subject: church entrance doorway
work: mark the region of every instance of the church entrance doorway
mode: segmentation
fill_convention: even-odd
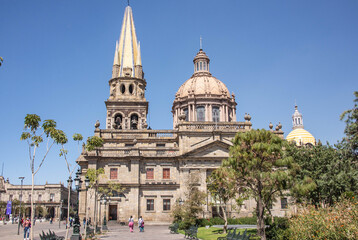
[[[109,205],[109,220],[117,220],[117,205]]]

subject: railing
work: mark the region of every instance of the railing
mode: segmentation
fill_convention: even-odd
[[[220,122],[216,123],[196,122],[198,123],[183,123],[179,124],[179,130],[207,130],[211,131],[216,130],[239,130],[250,129],[251,127],[251,123],[242,122],[224,123]]]

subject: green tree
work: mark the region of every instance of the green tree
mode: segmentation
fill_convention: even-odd
[[[3,58],[1,56],[0,58],[0,66],[1,66],[3,62]]]
[[[351,162],[352,158],[346,156],[345,150],[339,143],[336,148],[330,145],[319,145],[312,147],[303,147],[299,148],[293,145],[287,149],[289,155],[293,157],[295,162],[299,165],[301,170],[296,176],[299,181],[308,183],[307,185],[311,190],[300,192],[299,189],[293,189],[292,193],[294,194],[298,201],[305,201],[316,206],[325,205],[333,206],[334,202],[338,201],[342,194],[350,191],[354,192],[358,190],[358,172],[356,166]]]
[[[69,162],[67,158],[68,151],[69,150],[65,149],[65,143],[61,144],[61,147],[59,156],[64,158],[66,165],[68,173],[68,175],[69,179],[72,175],[77,166],[77,164],[74,164],[74,166]],[[78,133],[75,133],[73,136],[73,140],[79,143],[78,144],[79,146],[80,142],[80,141],[84,140],[83,139],[82,135]],[[68,189],[67,209],[70,209],[71,190],[72,186],[70,185],[69,184]],[[65,239],[67,239],[68,238],[69,228],[68,226],[66,229]],[[70,215],[70,211],[67,211],[67,222],[69,219]],[[65,223],[68,224],[68,223],[69,222]]]
[[[256,200],[257,230],[261,239],[266,239],[265,232],[264,211],[268,204],[269,204],[286,190],[290,189],[293,185],[296,173],[299,169],[298,165],[294,163],[292,157],[286,155],[283,149],[287,147],[287,142],[269,131],[263,130],[253,130],[243,133],[238,133],[233,140],[233,145],[230,149],[230,154],[229,158],[223,161],[223,166],[228,168],[234,171],[234,179],[238,187],[242,187],[247,190],[247,194]]]
[[[358,91],[354,92],[355,97],[354,102],[354,106],[352,109],[344,111],[341,115],[340,118],[341,120],[345,119],[346,125],[346,127],[344,131],[346,135],[346,136],[343,140],[343,144],[346,144],[349,149],[351,149],[353,157],[355,158],[355,161],[357,161],[358,151]]]
[[[56,129],[57,123],[53,120],[44,120],[41,126],[41,119],[38,115],[34,114],[27,114],[24,121],[24,130],[21,136],[20,140],[26,141],[28,145],[29,158],[30,162],[30,168],[32,177],[31,200],[31,222],[33,222],[34,216],[34,203],[33,199],[34,193],[34,178],[37,173],[40,169],[52,147],[56,144],[64,144],[67,142],[67,138],[65,134],[62,130]],[[40,163],[35,167],[35,162],[37,155],[37,151],[40,146],[45,140],[46,144],[46,148],[43,154],[40,158]],[[33,233],[33,226],[31,229],[31,240],[34,240]]]
[[[97,225],[97,220],[98,222],[97,215],[97,203],[98,195],[99,183],[100,179],[105,178],[104,172],[105,173],[103,168],[95,169],[90,168],[90,169],[87,170],[86,177],[87,175],[90,181],[89,184],[89,189],[91,189],[90,194],[90,198],[94,197],[94,203],[95,201],[94,210],[94,220],[96,227]]]
[[[228,220],[227,215],[229,206],[228,205],[229,201],[235,198],[238,205],[241,205],[244,199],[243,194],[239,194],[239,190],[236,185],[234,181],[232,181],[234,172],[228,168],[222,167],[213,171],[207,179],[207,188],[211,195],[215,200],[215,201],[219,201],[219,208],[220,208],[218,212],[220,217],[225,221],[224,226],[224,233],[228,232],[227,231]],[[214,204],[213,207],[217,207]],[[232,209],[235,206],[231,206]]]
[[[183,223],[182,227],[186,229],[187,228],[192,225],[196,225],[196,220],[199,214],[203,211],[202,207],[205,203],[205,199],[206,195],[204,192],[200,191],[198,187],[200,186],[200,178],[197,174],[193,173],[189,174],[189,178],[186,183],[186,189],[185,198],[186,198],[183,204],[180,208],[183,212],[181,217],[183,221]]]

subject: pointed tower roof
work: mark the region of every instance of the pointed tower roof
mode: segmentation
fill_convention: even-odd
[[[141,57],[139,43],[137,39],[134,22],[133,18],[132,9],[130,6],[127,6],[125,10],[122,26],[121,33],[118,43],[118,48],[116,45],[116,51],[115,55],[114,64],[116,63],[120,65],[119,77],[125,76],[123,69],[129,68],[132,69],[131,76],[134,77],[134,65],[141,65]]]

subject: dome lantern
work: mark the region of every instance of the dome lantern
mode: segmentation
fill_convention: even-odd
[[[194,57],[193,63],[194,61],[194,74],[198,73],[202,73],[211,75],[209,69],[210,69],[209,66],[210,60],[208,56],[206,54],[201,48],[195,57]]]

